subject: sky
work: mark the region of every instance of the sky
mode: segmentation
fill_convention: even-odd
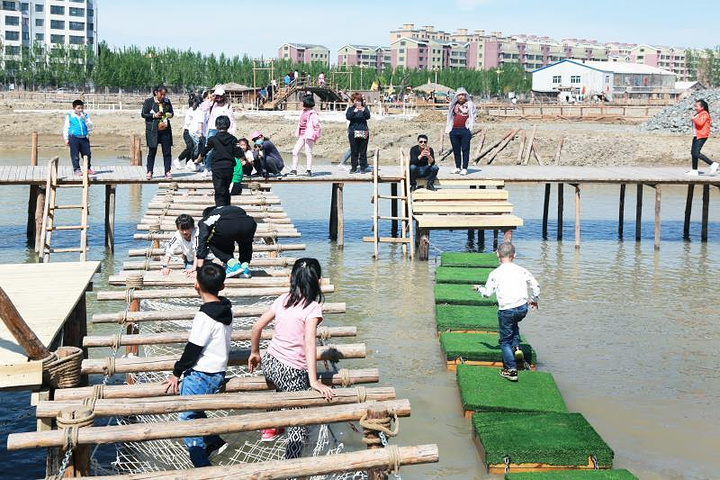
[[[714,22],[703,20],[720,18],[720,1],[710,0],[687,8],[675,1],[659,0],[604,0],[597,2],[554,0],[446,0],[442,1],[344,0],[275,0],[271,2],[227,0],[223,2],[179,0],[98,0],[98,33],[101,40],[118,47],[126,45],[169,47],[199,51],[268,58],[276,56],[278,46],[285,42],[322,44],[331,49],[331,59],[336,59],[337,49],[348,43],[382,45],[389,44],[389,32],[405,23],[432,25],[441,30],[454,31],[458,28],[481,29],[509,34],[529,33],[554,38],[579,38],[683,47],[712,47],[720,43]]]

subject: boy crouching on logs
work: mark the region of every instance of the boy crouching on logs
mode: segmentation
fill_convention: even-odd
[[[233,313],[231,307],[231,303],[227,298],[217,296],[224,287],[225,275],[224,269],[217,264],[209,263],[202,266],[197,274],[195,288],[204,303],[194,317],[190,336],[180,359],[174,365],[173,373],[164,383],[167,387],[167,392],[177,393],[180,376],[185,375],[179,388],[181,395],[215,394],[220,390],[224,383],[231,343],[231,338]],[[184,438],[192,462],[195,467],[209,466],[211,456],[222,452],[228,445],[219,435],[209,435],[202,437],[190,437]],[[188,420],[206,418],[205,412],[201,411],[179,413],[179,420]]]
[[[176,218],[175,222],[177,230],[166,246],[165,253],[162,263],[162,275],[169,275],[170,272],[169,263],[172,257],[180,255],[183,260],[186,274],[194,273],[195,269],[195,255],[198,245],[198,229],[195,225],[194,219],[190,215],[182,214]]]
[[[498,312],[499,330],[499,343],[502,353],[504,367],[499,374],[510,381],[518,381],[518,364],[521,368],[524,364],[524,355],[520,347],[519,322],[525,318],[530,307],[535,311],[538,307],[538,299],[540,292],[539,284],[530,272],[514,263],[515,255],[515,248],[512,243],[503,242],[496,251],[501,265],[491,272],[485,286],[477,285],[473,288],[486,298],[496,292],[499,308]],[[529,300],[528,289],[532,290],[533,298]]]

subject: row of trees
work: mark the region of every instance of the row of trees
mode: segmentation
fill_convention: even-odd
[[[691,66],[691,74],[692,78],[696,79],[705,85],[711,87],[720,87],[720,45],[712,49],[706,49],[703,55],[691,54],[687,57]]]
[[[267,70],[253,70],[254,62],[248,57],[205,54],[188,50],[145,48],[134,47],[110,48],[104,43],[100,43],[97,56],[92,48],[61,46],[54,46],[49,49],[41,45],[21,48],[19,61],[15,55],[8,55],[0,43],[0,66],[0,82],[6,85],[12,83],[31,89],[69,87],[83,89],[88,87],[146,91],[160,82],[175,90],[195,89],[231,82],[252,86],[269,85],[271,72]],[[323,71],[328,81],[343,89],[368,90],[375,81],[384,87],[391,85],[395,87],[415,86],[430,81],[456,88],[463,86],[472,93],[485,95],[529,91],[531,84],[530,77],[519,64],[507,65],[501,70],[477,71],[458,69],[447,69],[434,72],[420,70],[394,69],[386,68],[382,73],[369,68],[354,67],[332,73],[323,63],[295,64],[286,60],[273,60],[274,77],[280,81],[287,72],[298,71],[316,78]],[[263,66],[269,66],[270,62],[266,61]]]

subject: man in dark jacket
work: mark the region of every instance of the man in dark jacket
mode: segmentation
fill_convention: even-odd
[[[164,166],[164,173],[167,178],[171,178],[171,163],[172,132],[170,120],[174,115],[173,109],[169,99],[167,97],[167,88],[163,86],[159,86],[153,90],[153,96],[145,100],[142,107],[141,116],[145,119],[146,129],[146,138],[148,149],[148,153],[146,162],[147,170],[147,180],[151,179],[153,172],[155,159],[159,145],[162,147]]]
[[[239,274],[244,278],[251,278],[249,264],[252,258],[254,237],[258,224],[242,208],[235,206],[207,207],[203,212],[203,219],[199,222],[198,245],[196,256],[198,270],[204,263],[206,258],[211,254],[226,265],[226,277],[232,277]],[[236,242],[239,249],[239,259],[235,261],[234,254]]]
[[[211,164],[212,177],[214,188],[214,193],[216,206],[230,205],[231,201],[230,190],[230,186],[232,182],[236,158],[244,158],[244,153],[239,147],[237,138],[229,133],[230,121],[229,117],[223,115],[217,118],[215,124],[217,131],[216,135],[208,139],[207,143],[202,152],[203,159],[210,151],[214,152],[212,157]]]
[[[428,137],[424,134],[420,134],[417,138],[418,144],[414,146],[410,149],[410,162],[409,169],[411,190],[417,189],[417,178],[427,178],[426,188],[431,191],[435,191],[434,182],[437,176],[439,169],[434,158],[434,150],[428,146]]]

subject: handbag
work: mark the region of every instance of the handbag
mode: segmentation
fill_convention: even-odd
[[[168,125],[167,120],[163,120],[158,123],[158,129],[159,131],[163,131],[167,129]]]
[[[357,139],[367,139],[368,137],[369,132],[366,130],[354,130],[354,138]]]

